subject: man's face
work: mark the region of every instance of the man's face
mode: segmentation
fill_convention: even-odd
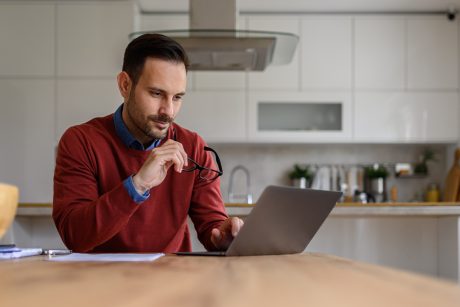
[[[123,113],[123,118],[129,129],[139,141],[146,143],[154,139],[161,139],[165,137],[169,127],[175,118],[179,111],[182,103],[182,98],[185,93],[186,85],[186,72],[184,64],[153,58],[147,58],[144,65],[143,71],[135,88],[130,91],[129,97],[126,101]]]

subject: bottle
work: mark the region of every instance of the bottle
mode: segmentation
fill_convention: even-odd
[[[397,202],[398,194],[398,190],[396,185],[394,185],[390,190],[390,201],[393,202]]]
[[[426,196],[425,201],[428,202],[439,202],[439,197],[440,193],[437,184],[433,183],[431,183],[428,187],[426,192]]]

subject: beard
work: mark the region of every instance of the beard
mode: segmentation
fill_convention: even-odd
[[[174,120],[175,119],[165,114],[151,115],[146,116],[136,108],[136,101],[132,90],[126,104],[127,112],[129,118],[136,128],[148,138],[153,140],[158,139],[162,139],[166,137],[169,127]],[[156,126],[156,124],[161,124],[166,126],[165,128],[161,129]]]

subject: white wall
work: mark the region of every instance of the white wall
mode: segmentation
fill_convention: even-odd
[[[0,1],[0,107],[0,181],[16,185],[20,187],[20,202],[35,203],[51,203],[52,197],[55,147],[62,134],[68,127],[87,121],[93,117],[112,113],[122,102],[116,83],[116,75],[121,69],[123,53],[129,40],[128,35],[133,31],[134,7],[132,1]]]

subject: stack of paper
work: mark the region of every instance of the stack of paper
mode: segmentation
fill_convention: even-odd
[[[71,253],[73,254],[62,256],[55,256],[48,259],[48,260],[53,261],[69,261],[90,262],[95,261],[114,262],[130,262],[153,261],[165,255],[162,253],[139,254],[127,253],[122,253],[100,254]]]

